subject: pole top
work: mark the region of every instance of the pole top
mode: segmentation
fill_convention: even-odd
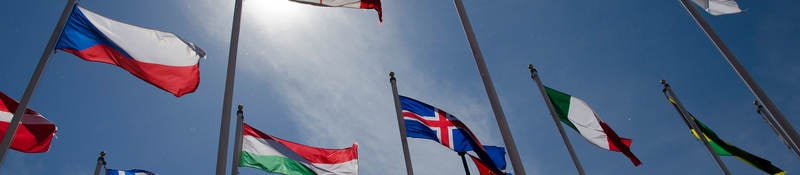
[[[534,74],[538,74],[538,72],[531,63],[530,65],[529,63],[528,68],[530,70],[532,78],[534,75]]]
[[[667,85],[667,84],[666,80],[662,80],[664,79],[660,80],[660,83],[663,85]]]
[[[242,111],[243,109],[243,105],[240,104],[237,106],[239,111]]]
[[[99,153],[101,158],[105,156],[107,154],[103,151],[102,151]]]
[[[395,73],[394,72],[390,72],[389,74],[390,78],[394,78]]]

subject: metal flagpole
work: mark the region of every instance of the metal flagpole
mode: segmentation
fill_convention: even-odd
[[[106,153],[101,151],[100,154],[100,156],[98,157],[96,166],[94,171],[94,175],[100,175],[99,172],[100,174],[101,167],[105,167],[106,163],[104,159],[104,157],[106,154]]]
[[[466,175],[470,175],[470,173],[465,156],[466,152],[458,152],[458,154],[460,157],[462,161],[462,162],[465,172]]]
[[[678,111],[683,120],[695,133],[694,133],[704,145],[722,170],[725,175],[730,175],[730,173],[726,166],[712,148],[708,142],[708,139],[701,129],[697,124],[692,116],[686,111],[681,102],[677,98],[670,86],[665,80],[661,80],[663,87],[662,92],[664,92],[668,99]]]
[[[235,143],[232,161],[231,174],[232,175],[238,175],[238,169],[241,158],[242,144],[243,134],[242,129],[243,131],[243,105],[238,105],[237,118],[236,122]]]
[[[560,123],[553,105],[548,95],[545,90],[543,85],[538,75],[538,71],[530,64],[528,67],[530,71],[531,77],[537,85],[538,88],[549,110],[553,120],[570,154],[572,160],[577,170],[580,175],[586,175],[581,164],[568,138],[564,131],[563,127]]]
[[[798,152],[798,149],[791,147],[794,145],[792,145],[788,142],[787,141],[784,134],[785,134],[778,130],[776,126],[775,127],[775,122],[770,119],[773,118],[768,115],[770,115],[765,109],[763,105],[761,105],[757,100],[753,102],[755,103],[753,104],[757,106],[757,113],[759,113],[762,117],[770,126],[773,130],[778,136],[778,137],[781,141],[783,143],[791,150],[793,150],[800,158],[800,152]]]
[[[397,118],[401,140],[403,151],[407,174],[408,175],[413,175],[413,170],[410,158],[408,145],[407,142],[407,137],[405,125],[402,113],[401,105],[400,105],[398,92],[396,83],[396,79],[394,76],[394,72],[389,72],[390,81],[393,93],[393,97],[395,105]]]
[[[21,121],[31,97],[32,96],[51,53],[54,49],[56,43],[60,35],[63,31],[66,22],[72,10],[77,2],[77,0],[68,0],[64,10],[63,10],[55,28],[52,33],[49,41],[43,52],[39,61],[20,102],[13,116],[0,144],[0,167],[9,147],[11,142]]]
[[[688,0],[679,0],[684,7],[700,27],[712,41],[726,60],[732,67],[749,89],[764,106],[767,113],[769,113],[772,119],[767,122],[771,121],[775,123],[769,125],[779,131],[779,135],[782,135],[791,146],[789,147],[796,153],[800,153],[800,136],[792,126],[785,116],[781,113],[777,107],[750,75],[736,58],[727,46],[723,43],[721,39],[714,31],[701,15],[696,8],[689,3]]]
[[[512,135],[499,100],[489,73],[475,35],[470,23],[462,2],[461,0],[454,0],[455,5],[468,41],[486,90],[495,118],[504,141],[505,146],[507,147],[509,156],[514,170],[514,174],[521,175],[525,175],[525,171],[518,152]]]
[[[228,142],[232,103],[232,98],[234,85],[236,64],[241,17],[242,5],[242,0],[235,0],[234,12],[231,36],[230,43],[228,64],[225,88],[223,100],[222,109],[218,151],[216,170],[216,175],[225,175],[227,158]]]
[[[220,122],[219,133],[219,149],[217,149],[217,175],[225,175],[225,163],[227,163],[228,145],[228,135],[230,135],[231,117],[231,109],[233,102],[233,81],[235,80],[236,72],[236,54],[238,53],[239,45],[239,29],[242,19],[242,0],[236,0],[233,9],[233,26],[231,29],[231,38],[230,49],[228,49],[228,71],[227,76],[225,79],[225,93],[222,102],[222,122]]]

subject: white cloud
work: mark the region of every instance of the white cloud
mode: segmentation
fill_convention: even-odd
[[[502,140],[493,140],[490,134],[495,125],[485,100],[472,98],[455,85],[444,81],[434,81],[426,72],[413,69],[411,63],[416,60],[409,55],[401,32],[387,24],[378,24],[374,10],[323,8],[298,4],[287,1],[245,1],[245,5],[239,51],[239,72],[254,75],[260,79],[247,81],[265,81],[282,99],[274,100],[289,107],[288,112],[293,122],[284,125],[299,125],[303,132],[298,134],[303,139],[289,138],[305,144],[326,147],[342,147],[354,141],[359,142],[361,174],[405,174],[393,103],[387,72],[392,71],[398,72],[401,93],[416,96],[455,114],[468,124],[486,144],[501,144]],[[450,174],[463,171],[457,155],[436,143],[427,140],[409,139],[412,161],[418,174]],[[209,35],[221,43],[227,42],[229,33],[217,30],[216,25],[228,19],[203,19],[201,22]],[[208,13],[219,4],[201,3],[197,13]],[[404,84],[412,82],[427,82],[431,83]],[[236,86],[243,85],[241,77]],[[209,16],[230,16],[222,14]]]

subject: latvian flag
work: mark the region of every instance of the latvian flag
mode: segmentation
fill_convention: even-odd
[[[47,152],[50,147],[52,139],[56,131],[56,126],[37,112],[30,109],[26,109],[20,124],[11,142],[10,148],[21,152],[32,153],[36,153]],[[19,103],[1,92],[0,93],[0,137],[6,133],[13,115]]]
[[[73,54],[87,61],[107,63],[121,67],[137,77],[159,88],[169,92],[178,97],[195,91],[199,83],[199,59],[205,56],[204,51],[195,45],[180,38],[174,34],[140,27],[112,20],[76,5],[72,12],[58,41],[56,48]]]
[[[296,175],[358,175],[357,149],[358,145],[354,143],[352,147],[341,149],[329,149],[312,147],[288,141],[272,136],[266,134],[253,128],[247,124],[244,124],[240,167],[250,167],[263,170],[267,172]]]

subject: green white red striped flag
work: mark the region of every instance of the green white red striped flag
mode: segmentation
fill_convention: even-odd
[[[621,152],[628,157],[635,166],[641,165],[641,162],[630,150],[631,139],[623,138],[619,137],[607,124],[602,121],[586,102],[582,100],[561,92],[555,90],[548,87],[544,87],[550,99],[561,122],[569,126],[573,129],[581,134],[588,141],[601,148],[612,151]]]
[[[357,149],[358,145],[355,143],[350,147],[342,149],[329,149],[312,147],[288,141],[272,136],[266,134],[251,127],[247,124],[243,124],[243,130],[242,147],[240,167],[249,167],[263,170],[268,172],[292,175],[358,175]]]

